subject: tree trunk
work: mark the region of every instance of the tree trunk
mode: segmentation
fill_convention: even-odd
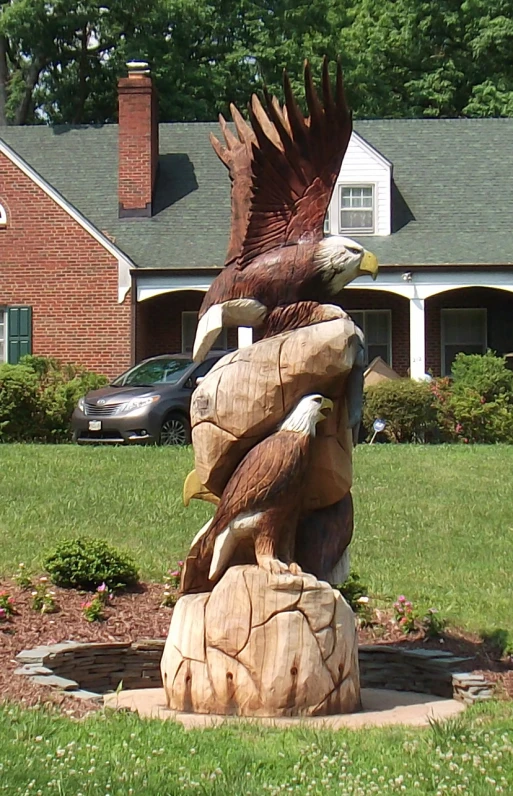
[[[7,125],[7,114],[6,110],[7,100],[7,86],[9,74],[8,72],[7,57],[7,40],[5,36],[0,35],[0,127]]]
[[[25,81],[25,90],[21,101],[16,111],[14,123],[16,125],[23,125],[27,123],[27,119],[31,109],[33,93],[43,67],[43,62],[37,59],[32,64],[29,68],[27,74]]]

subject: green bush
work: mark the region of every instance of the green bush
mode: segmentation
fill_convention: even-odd
[[[504,359],[496,356],[490,351],[485,355],[457,355],[453,367],[453,379],[438,379],[432,386],[438,425],[444,441],[461,441],[467,443],[483,443],[492,444],[500,442],[513,443],[513,373],[506,368]]]
[[[66,540],[58,544],[53,553],[47,556],[44,562],[44,566],[54,584],[58,586],[92,590],[104,583],[111,589],[116,590],[135,585],[139,579],[139,574],[135,564],[130,556],[118,551],[103,540],[86,537],[82,537],[71,540]]]
[[[89,372],[82,367],[68,364],[64,365],[52,358],[28,355],[22,358],[18,365],[0,365],[0,440],[5,441],[63,441],[70,438],[70,421],[73,410],[80,396],[107,383],[107,379],[101,375]]]
[[[363,417],[364,425],[368,432],[372,434],[372,425],[375,419],[380,418],[387,422],[383,434],[389,441],[398,442],[428,441],[432,438],[436,423],[436,414],[433,404],[433,394],[429,383],[405,379],[384,381],[365,390]]]

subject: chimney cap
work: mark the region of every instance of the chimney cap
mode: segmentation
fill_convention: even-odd
[[[134,60],[130,61],[126,64],[128,71],[128,77],[149,76],[150,74],[150,70],[148,62],[144,61],[138,61]]]

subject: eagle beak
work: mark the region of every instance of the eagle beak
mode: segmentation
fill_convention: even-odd
[[[321,402],[320,411],[322,415],[322,419],[326,419],[326,414],[324,414],[324,410],[326,413],[333,410],[334,406],[333,402],[330,398],[323,397]]]
[[[369,273],[372,277],[373,280],[376,280],[378,272],[378,260],[374,254],[364,249],[364,254],[361,262],[359,266],[359,271],[365,273]]]
[[[223,328],[240,326],[257,327],[262,324],[267,314],[267,308],[255,299],[247,298],[233,299],[211,306],[199,320],[193,348],[193,361],[198,362],[203,361],[217,339]]]
[[[192,499],[200,499],[218,505],[220,500],[217,496],[212,493],[201,483],[197,474],[196,470],[192,470],[187,476],[184,483],[183,494],[183,503],[187,507]]]

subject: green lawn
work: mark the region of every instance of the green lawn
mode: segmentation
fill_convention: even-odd
[[[361,446],[355,451],[355,478],[356,530],[353,546],[353,565],[373,594],[389,605],[401,592],[426,607],[434,604],[456,624],[474,630],[497,628],[513,629],[511,605],[511,573],[513,569],[513,499],[513,447]],[[100,536],[133,552],[146,579],[161,579],[165,570],[183,556],[191,539],[213,510],[210,505],[196,501],[186,510],[180,501],[184,477],[193,465],[191,449],[147,448],[81,448],[74,446],[0,445],[0,575],[9,576],[21,561],[37,567],[44,553],[59,539],[82,534]]]
[[[133,715],[101,713],[79,723],[40,709],[0,706],[0,793],[69,796],[173,796],[182,792],[216,796],[266,796],[292,792],[305,796],[336,793],[345,796],[404,794],[488,796],[513,793],[513,718],[510,703],[490,703],[472,708],[456,720],[423,731],[401,728],[349,731],[273,730],[251,725],[187,732],[170,722],[144,721]],[[425,605],[436,604],[457,624],[470,628],[513,628],[510,576],[513,566],[513,508],[510,495],[513,469],[513,447],[360,447],[355,453],[357,530],[353,547],[353,565],[374,594],[388,605],[401,592]],[[59,539],[85,533],[100,536],[134,552],[145,578],[157,578],[186,551],[188,541],[213,509],[200,502],[185,510],[181,504],[181,485],[192,464],[191,450],[155,449],[81,449],[71,446],[4,446],[0,447],[0,574],[10,575],[21,560],[37,568],[44,553]]]
[[[489,796],[496,793],[513,794],[513,717],[503,705],[493,704],[470,710],[460,719],[422,731],[397,728],[351,731],[313,731],[300,728],[282,731],[247,724],[208,730],[187,731],[172,722],[144,721],[132,715],[99,715],[79,723],[58,717],[51,717],[42,710],[0,709],[0,791],[9,794],[77,796],[174,796],[179,793],[196,793],[205,796],[274,796],[290,792],[306,796],[335,793],[341,796],[366,796],[388,794],[411,794]]]

